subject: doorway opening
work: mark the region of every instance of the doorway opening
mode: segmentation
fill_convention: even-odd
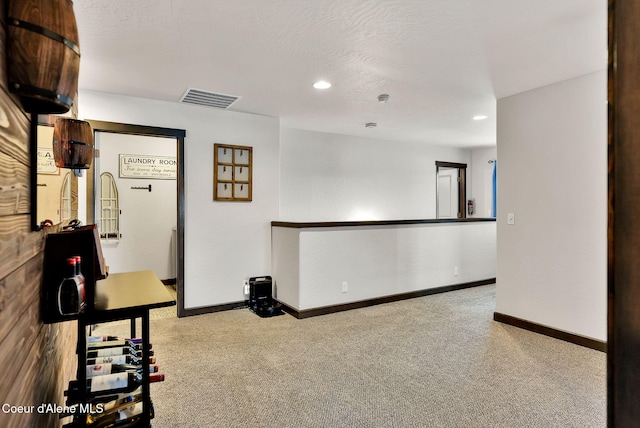
[[[118,139],[125,136],[150,137],[152,141],[157,141],[159,145],[168,145],[174,148],[176,169],[175,176],[175,184],[168,180],[144,180],[145,185],[152,181],[155,183],[148,185],[148,194],[152,188],[157,196],[164,186],[176,187],[170,192],[164,194],[172,193],[175,189],[175,198],[171,210],[175,215],[171,214],[171,218],[175,220],[174,230],[168,232],[171,236],[171,260],[175,262],[170,264],[174,270],[170,276],[175,275],[175,285],[178,317],[185,316],[184,301],[184,224],[185,214],[184,191],[184,143],[186,130],[88,120],[94,132],[94,141]],[[97,209],[101,207],[99,190],[101,178],[100,174],[105,171],[100,171],[99,162],[94,162],[87,175],[86,190],[86,200],[87,222],[96,223],[101,217],[103,213],[96,213]],[[135,194],[139,200],[143,190],[139,190],[140,186],[129,186],[132,192],[140,192]],[[123,243],[126,238],[121,235],[123,225],[120,219],[118,231],[118,237]],[[132,147],[122,154],[129,154],[137,149],[132,143]],[[130,242],[136,239],[132,235],[136,233],[135,229],[130,229]],[[144,208],[147,215],[157,215],[148,209]],[[129,214],[135,212],[137,208],[129,209]],[[99,161],[100,152],[95,155]],[[166,276],[170,274],[164,273],[158,276]],[[121,190],[119,197],[123,196]],[[110,134],[120,134],[115,136]],[[119,206],[119,210],[123,207]]]
[[[439,219],[456,218],[466,218],[466,172],[467,164],[436,161],[436,216]]]

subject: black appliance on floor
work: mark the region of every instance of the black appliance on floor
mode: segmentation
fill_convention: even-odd
[[[274,300],[272,296],[273,283],[271,276],[263,276],[261,277],[252,277],[248,279],[248,298],[247,305],[250,310],[259,316],[265,318],[284,314],[281,308],[281,304]]]

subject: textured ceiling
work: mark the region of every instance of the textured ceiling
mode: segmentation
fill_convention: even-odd
[[[281,117],[282,126],[397,141],[410,141],[470,147],[495,144],[495,99],[606,68],[606,1],[600,0],[139,0],[76,0],[74,4],[82,48],[80,88],[176,102],[189,87],[240,96],[231,110]],[[313,90],[312,83],[320,78],[330,81],[334,87],[324,91]],[[388,104],[377,103],[378,94],[391,94]],[[490,116],[486,121],[472,121],[477,113]],[[378,122],[376,129],[364,128],[366,122]]]

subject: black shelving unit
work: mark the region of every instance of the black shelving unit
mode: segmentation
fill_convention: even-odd
[[[94,309],[78,316],[78,335],[77,344],[78,362],[77,379],[80,391],[80,402],[84,403],[88,401],[86,388],[82,387],[87,383],[86,373],[87,349],[87,328],[94,324],[122,320],[130,320],[131,326],[131,337],[136,337],[136,320],[140,317],[142,326],[143,374],[142,390],[143,396],[143,404],[142,415],[138,427],[151,427],[149,412],[151,406],[149,360],[150,355],[149,324],[149,310],[157,308],[173,306],[177,303],[162,283],[152,271],[140,271],[123,273],[111,274],[107,278],[96,282]],[[75,426],[85,426],[84,422]]]

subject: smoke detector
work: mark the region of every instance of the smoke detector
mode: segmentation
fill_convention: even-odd
[[[377,127],[377,123],[373,122],[368,122],[370,123],[366,123],[365,126],[367,128],[375,128]]]
[[[380,103],[384,103],[385,104],[389,101],[390,95],[388,94],[382,94],[377,97],[377,98]]]

